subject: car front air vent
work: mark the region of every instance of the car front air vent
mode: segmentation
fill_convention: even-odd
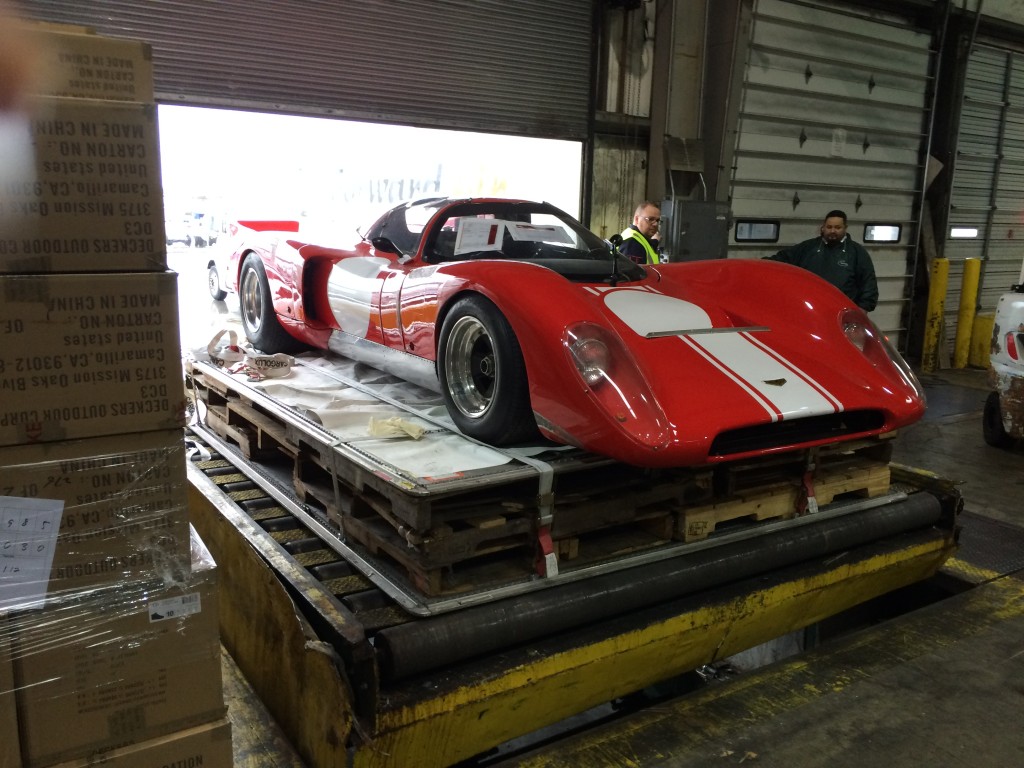
[[[819,440],[837,439],[847,435],[873,431],[881,428],[885,422],[884,416],[880,411],[864,410],[807,417],[742,428],[721,433],[714,439],[710,452],[711,456],[727,456],[782,447],[789,445]]]

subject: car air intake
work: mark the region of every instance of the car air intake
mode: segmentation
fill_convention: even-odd
[[[750,427],[745,427],[721,433],[713,441],[710,452],[710,456],[726,456],[783,447],[821,440],[837,439],[847,435],[876,431],[883,427],[885,420],[882,411],[866,410],[822,415],[782,421]]]

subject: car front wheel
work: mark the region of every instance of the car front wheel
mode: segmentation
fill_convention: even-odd
[[[486,443],[502,445],[519,443],[539,436],[530,403],[529,388],[521,348],[513,330],[505,317],[490,301],[481,296],[468,296],[457,301],[445,319],[442,327],[438,352],[438,373],[447,409],[456,426],[465,434]]]
[[[983,435],[986,443],[994,447],[1005,449],[1014,446],[1014,438],[1006,432],[1003,423],[999,396],[999,392],[991,392],[985,402],[983,414]]]
[[[239,294],[240,312],[243,328],[248,339],[256,348],[266,353],[291,352],[302,346],[283,329],[274,310],[264,266],[258,255],[250,253],[243,262],[239,282]]]

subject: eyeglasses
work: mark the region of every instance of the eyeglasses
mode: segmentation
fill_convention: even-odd
[[[654,217],[642,216],[641,218],[650,223],[655,224],[660,224],[661,218],[659,217]]]

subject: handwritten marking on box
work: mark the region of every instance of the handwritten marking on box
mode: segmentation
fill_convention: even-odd
[[[41,602],[45,598],[64,506],[64,500],[0,496],[0,608],[24,607]]]

